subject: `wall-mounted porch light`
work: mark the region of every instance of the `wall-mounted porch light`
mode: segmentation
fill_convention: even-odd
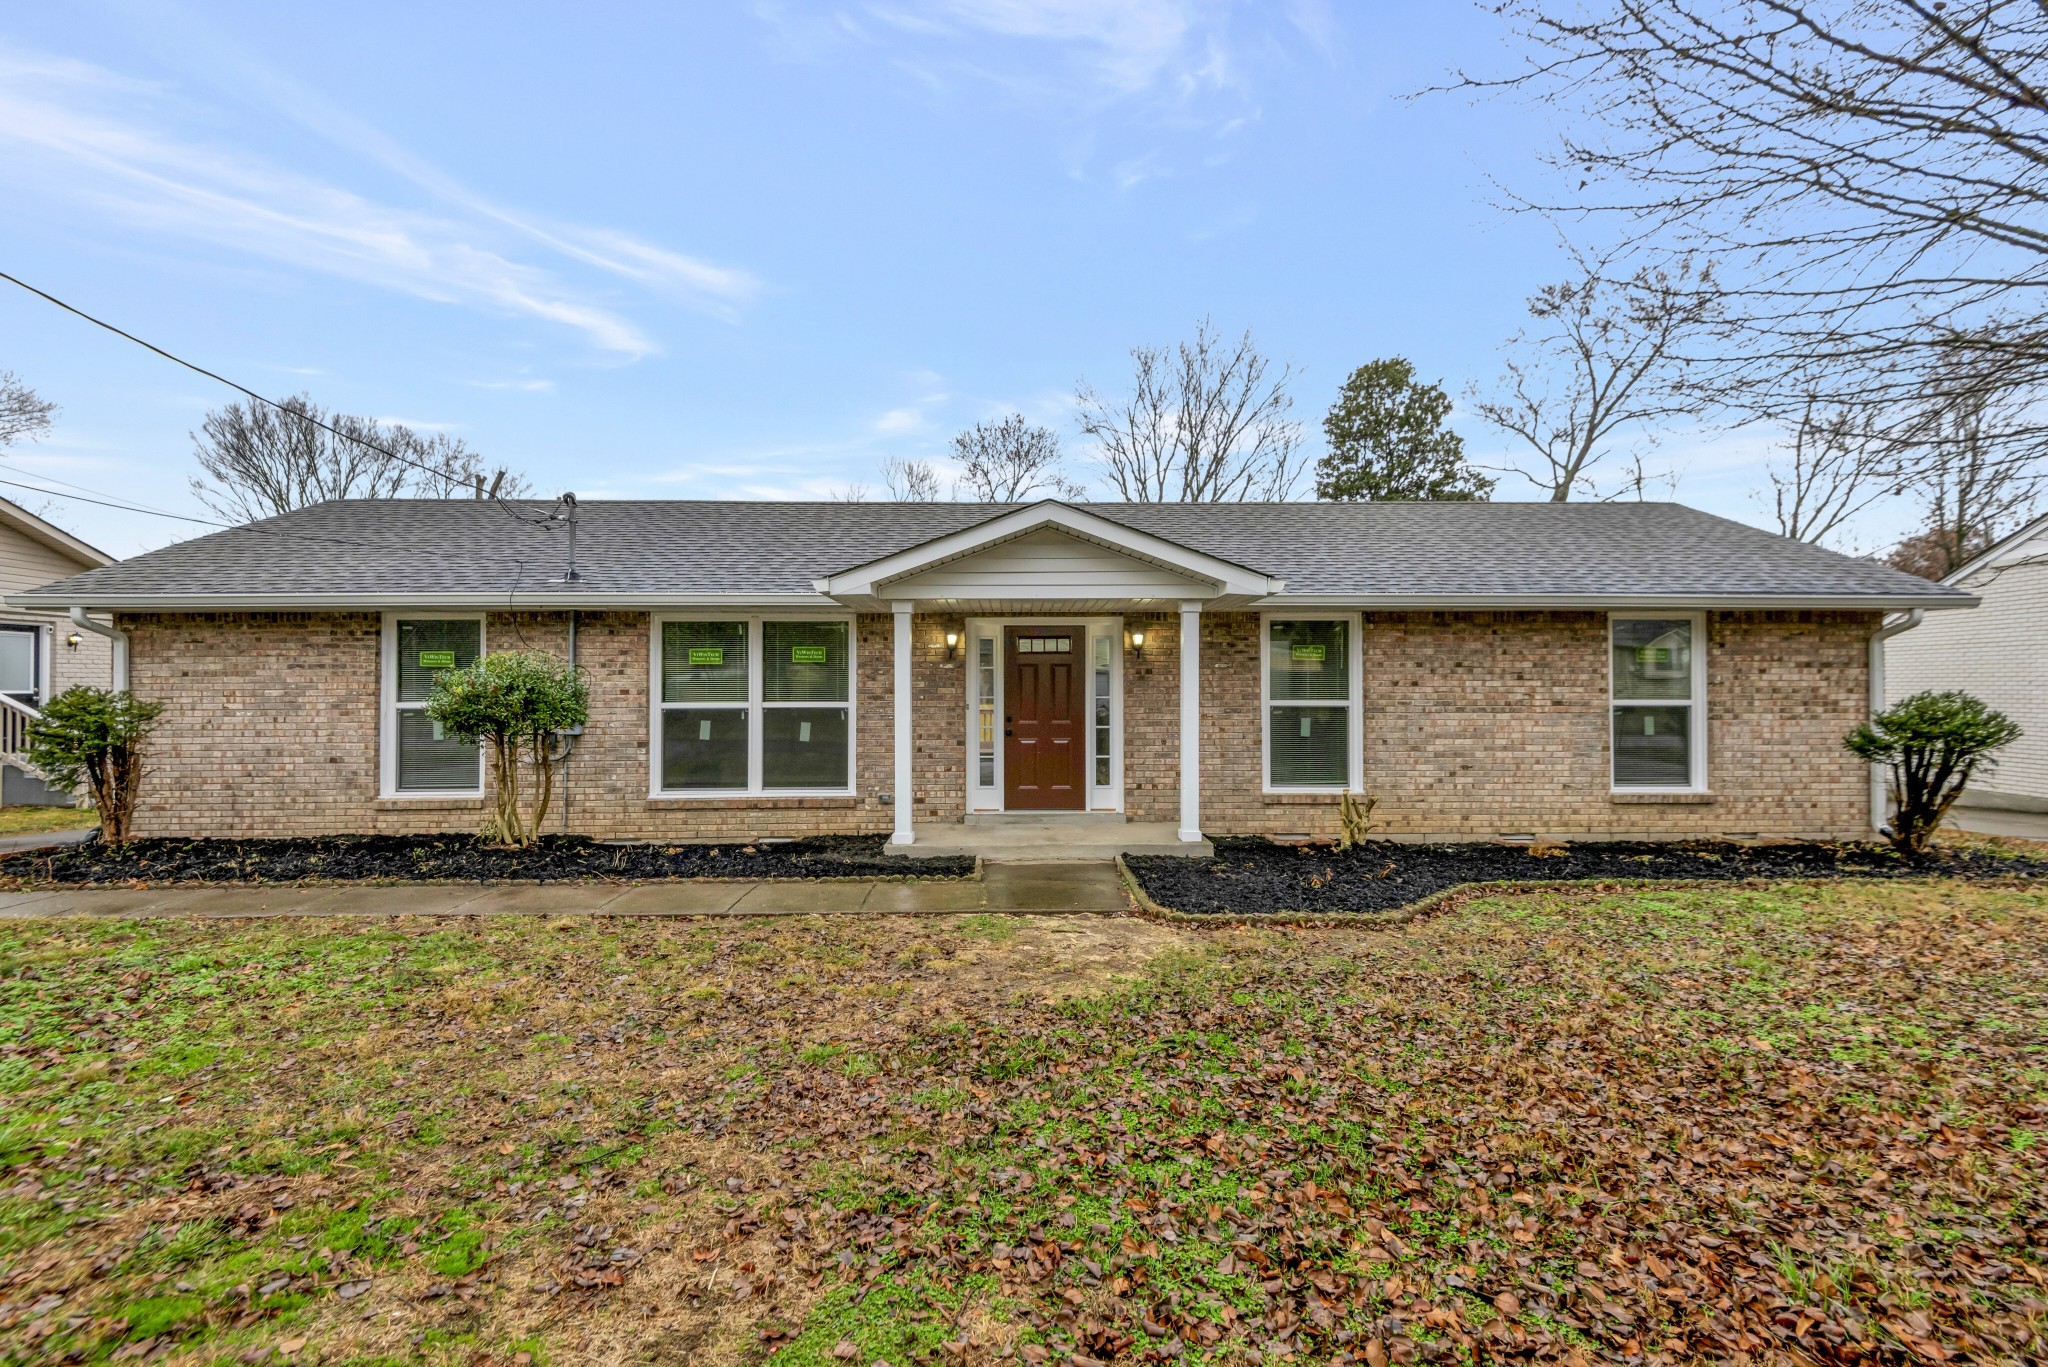
[[[946,658],[950,661],[955,658],[959,639],[959,633],[951,631],[945,632]]]
[[[1143,657],[1145,641],[1145,632],[1141,630],[1130,632],[1130,641],[1134,653],[1139,659]]]
[[[82,642],[82,636],[75,632],[66,635],[65,643],[68,649],[76,651]]]

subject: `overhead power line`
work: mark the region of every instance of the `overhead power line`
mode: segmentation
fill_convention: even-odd
[[[446,472],[355,434],[343,431],[303,411],[271,399],[239,383],[130,333],[4,271],[0,271],[0,278],[90,323],[191,371],[237,391],[250,399],[315,426],[333,435],[379,453],[397,462],[438,478],[446,478]],[[541,518],[532,517],[516,509],[497,493],[499,480],[494,480],[486,497],[513,519],[527,525],[551,530],[555,524],[551,513]]]
[[[118,510],[230,530],[240,530],[289,539],[358,547],[367,544],[358,540],[289,531],[252,524],[235,524],[191,515],[179,514],[120,499],[116,496],[1,463],[0,468],[65,487],[56,489],[23,481],[0,478],[0,485],[27,490],[66,500],[94,504]]]

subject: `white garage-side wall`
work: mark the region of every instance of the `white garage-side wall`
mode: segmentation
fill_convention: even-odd
[[[1924,690],[1965,690],[2012,717],[2025,730],[2022,738],[2000,753],[1996,770],[1967,789],[1959,805],[2048,812],[2048,524],[2025,539],[1992,552],[1981,567],[1952,582],[1983,599],[1976,609],[1929,613],[1921,626],[1894,637],[1886,645],[1886,693],[1888,704]]]

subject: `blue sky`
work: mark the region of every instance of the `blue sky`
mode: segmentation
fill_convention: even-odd
[[[1456,67],[1505,63],[1504,32],[1479,8],[1178,0],[906,0],[670,6],[76,3],[0,7],[0,166],[11,207],[0,219],[0,267],[273,397],[304,389],[327,406],[449,432],[548,491],[595,497],[823,497],[856,481],[877,489],[884,457],[938,457],[961,426],[1018,409],[1060,430],[1082,476],[1088,460],[1070,421],[1075,382],[1121,388],[1132,344],[1175,342],[1203,315],[1300,367],[1293,393],[1310,433],[1352,366],[1398,352],[1453,389],[1492,377],[1530,291],[1569,269],[1550,227],[1491,208],[1488,177],[1526,185],[1552,132],[1526,108],[1401,97]],[[12,469],[190,514],[191,429],[229,394],[10,288],[0,296],[0,362],[63,407],[50,439],[0,456]],[[1760,521],[1762,436],[1679,432],[1662,444],[1682,501]],[[148,549],[203,528],[61,502],[51,515],[117,554]],[[1478,453],[1505,447],[1465,414],[1457,424]]]

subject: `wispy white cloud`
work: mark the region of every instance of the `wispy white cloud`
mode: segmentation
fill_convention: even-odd
[[[1001,87],[1020,97],[1039,97],[1090,110],[1143,96],[1185,100],[1240,85],[1229,32],[1233,11],[1246,7],[1239,0],[868,0],[825,11],[757,0],[754,13],[772,27],[792,55],[813,60],[850,45],[885,51],[896,66],[938,89],[969,80]]]
[[[1332,60],[1335,28],[1324,0],[1115,0],[844,0],[829,11],[757,0],[754,9],[793,59],[818,62],[840,54],[864,54],[912,77],[936,95],[995,90],[1058,131],[1059,158],[1076,179],[1098,172],[1126,193],[1196,163],[1260,116],[1260,88],[1303,53]]]
[[[668,295],[714,316],[732,317],[759,289],[749,274],[661,248],[614,229],[552,224],[513,212],[475,196],[369,127],[307,96],[295,104],[303,122],[347,149],[401,173],[440,202],[439,212],[390,205],[239,150],[172,130],[185,109],[171,91],[87,64],[0,47],[0,154],[15,203],[38,197],[74,205],[141,231],[217,246],[431,300],[546,321],[573,330],[603,350],[635,357],[658,350],[653,338],[606,303],[518,253],[517,244],[539,245],[561,265],[575,263]]]
[[[925,417],[919,408],[906,406],[887,410],[873,421],[873,431],[879,436],[899,436],[917,432],[925,426]]]
[[[1187,61],[1192,33],[1209,18],[1212,6],[1188,0],[1006,0],[925,0],[919,5],[875,5],[871,11],[877,18],[904,31],[944,37],[974,31],[1006,38],[1030,40],[1065,50],[1074,69],[1088,76],[1103,90],[1128,95],[1154,88],[1163,81],[1179,83],[1201,80],[1201,68]]]
[[[471,387],[492,391],[531,393],[547,393],[556,389],[556,381],[549,379],[523,379],[519,380],[469,381]]]

